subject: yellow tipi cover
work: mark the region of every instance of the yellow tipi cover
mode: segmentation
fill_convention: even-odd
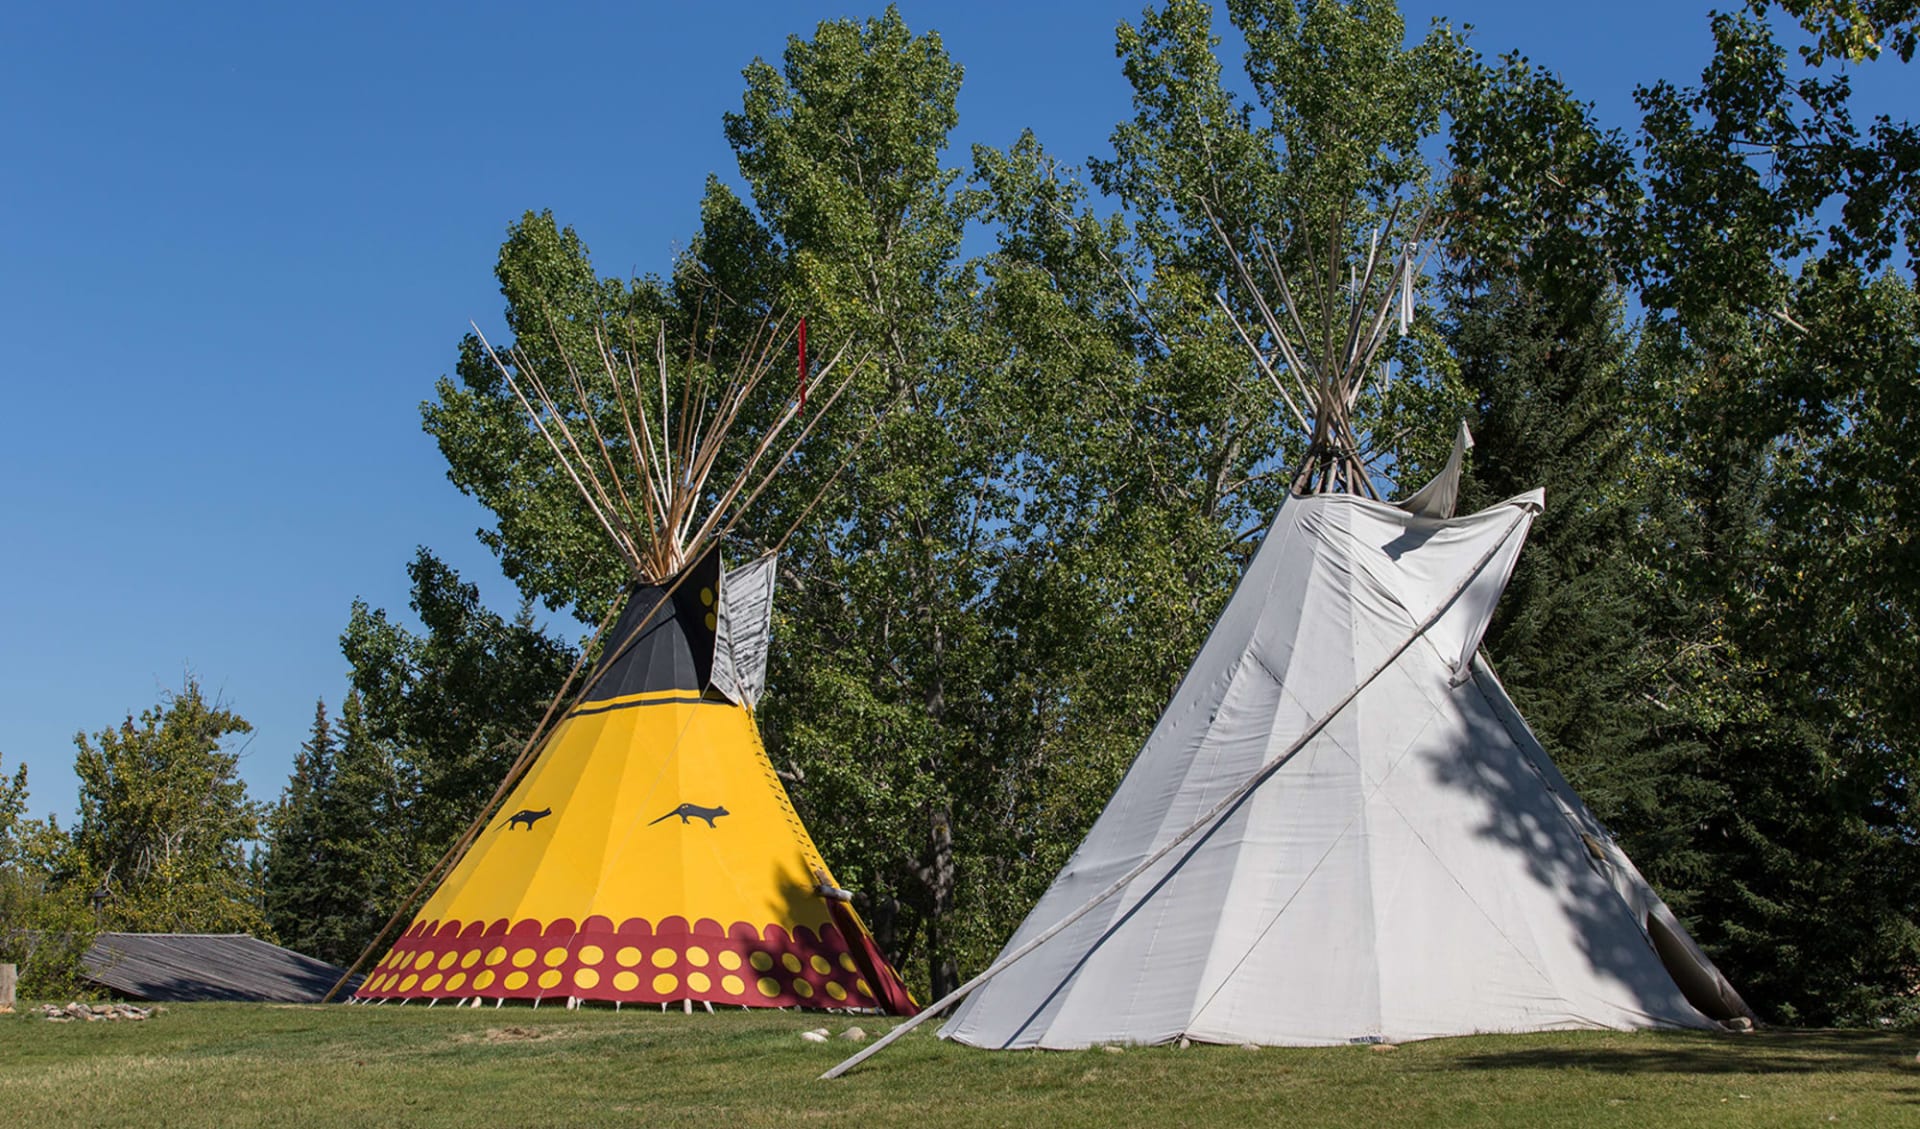
[[[752,1006],[867,1007],[911,1014],[915,1005],[835,883],[765,754],[751,710],[762,673],[773,559],[722,576],[717,551],[711,551],[677,583],[640,586],[630,598],[587,693],[560,721],[533,766],[357,992],[360,999],[564,998],[644,1002],[691,1000]]]

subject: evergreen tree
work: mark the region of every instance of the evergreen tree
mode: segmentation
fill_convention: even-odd
[[[412,854],[429,866],[475,817],[532,734],[574,663],[575,649],[540,632],[527,604],[511,622],[481,606],[478,590],[423,548],[407,569],[413,581],[411,606],[426,630],[419,635],[393,622],[386,613],[356,602],[342,640],[356,702],[354,730],[343,730],[334,790],[342,791],[348,757],[366,775],[353,783],[363,794],[342,810],[372,813],[387,803],[380,755],[394,757],[406,797],[404,806],[391,806],[390,815],[405,813],[404,830]],[[386,833],[364,825],[355,830]],[[349,738],[361,743],[349,751]]]
[[[415,802],[391,745],[371,732],[358,691],[349,690],[338,718],[329,720],[324,703],[318,704],[312,734],[300,750],[288,786],[267,820],[271,835],[265,856],[265,902],[268,920],[284,945],[346,967],[362,953],[417,878],[421,868],[422,832],[413,822]]]
[[[311,734],[296,755],[294,769],[283,794],[268,814],[266,825],[269,837],[266,856],[264,892],[267,920],[284,945],[302,952],[332,960],[320,952],[325,921],[333,915],[320,877],[330,861],[325,850],[326,822],[334,802],[336,745],[324,701],[317,702]]]
[[[1447,309],[1447,334],[1463,386],[1474,397],[1470,425],[1476,440],[1470,474],[1463,480],[1461,510],[1479,509],[1536,487],[1544,488],[1548,505],[1534,524],[1484,644],[1528,722],[1584,800],[1614,830],[1677,911],[1685,915],[1704,863],[1691,843],[1693,831],[1719,791],[1694,776],[1696,748],[1658,729],[1667,706],[1651,691],[1670,655],[1668,609],[1649,581],[1647,531],[1663,507],[1639,397],[1642,393],[1618,303],[1565,283],[1545,292],[1509,276],[1473,291],[1457,288]]]
[[[1920,833],[1910,798],[1920,771],[1920,732],[1906,687],[1920,672],[1911,641],[1920,603],[1912,550],[1920,482],[1905,434],[1920,403],[1920,317],[1909,272],[1920,259],[1920,130],[1883,119],[1863,131],[1852,119],[1845,74],[1794,72],[1787,53],[1761,23],[1727,15],[1714,17],[1716,52],[1695,88],[1658,84],[1641,91],[1647,191],[1636,270],[1647,309],[1643,364],[1656,375],[1653,446],[1664,454],[1662,489],[1680,502],[1661,515],[1651,575],[1669,609],[1664,631],[1676,644],[1661,674],[1662,734],[1695,748],[1694,774],[1720,797],[1695,827],[1691,846],[1705,859],[1693,906],[1706,939],[1726,949],[1726,969],[1766,1012],[1795,1021],[1865,1021],[1911,1011],[1912,968],[1920,964]],[[1885,271],[1897,254],[1909,271]]]
[[[1748,17],[1715,16],[1716,53],[1695,88],[1656,82],[1639,93],[1646,115],[1633,141],[1601,132],[1558,84],[1514,59],[1489,72],[1458,119],[1454,139],[1464,302],[1458,323],[1464,375],[1497,417],[1542,391],[1541,347],[1568,361],[1579,357],[1583,305],[1626,285],[1645,315],[1610,399],[1627,454],[1616,473],[1573,482],[1577,537],[1555,530],[1570,497],[1549,482],[1548,507],[1488,641],[1530,717],[1719,963],[1763,1013],[1800,1021],[1862,1020],[1910,1010],[1911,970],[1920,961],[1912,791],[1920,743],[1901,683],[1914,677],[1913,499],[1920,489],[1896,432],[1912,420],[1920,384],[1913,291],[1908,279],[1879,273],[1898,252],[1920,253],[1912,179],[1920,164],[1920,136],[1906,123],[1852,121],[1845,73],[1794,70],[1767,28]],[[1908,12],[1787,4],[1826,37],[1818,50],[1855,55],[1846,38]],[[1511,447],[1558,479],[1569,452],[1486,431],[1474,475],[1517,486],[1501,469]],[[1582,394],[1524,429],[1551,440],[1589,417]],[[1585,571],[1532,583],[1528,571],[1581,560]],[[1513,278],[1521,303],[1499,297],[1501,274]],[[1620,642],[1593,653],[1610,623]],[[1568,686],[1592,702],[1569,712]]]
[[[314,953],[345,967],[364,951],[432,859],[424,860],[412,814],[417,801],[407,787],[392,745],[373,734],[357,691],[349,691],[334,729],[337,750],[332,785],[321,822],[322,864],[316,871],[316,886],[323,900],[315,931]]]

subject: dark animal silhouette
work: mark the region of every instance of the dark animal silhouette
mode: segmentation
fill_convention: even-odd
[[[715,826],[715,818],[731,814],[722,805],[709,808],[687,803],[683,803],[673,810],[650,822],[649,827],[677,815],[685,825],[692,818],[700,818],[705,820],[710,828]]]
[[[508,828],[511,829],[514,825],[524,823],[527,829],[531,830],[536,821],[551,815],[551,807],[538,811],[524,809],[511,816],[508,822]]]

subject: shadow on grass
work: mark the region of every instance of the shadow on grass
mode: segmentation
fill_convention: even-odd
[[[1901,1088],[1910,1100],[1920,1100],[1920,1063],[1914,1059],[1920,1038],[1911,1033],[1852,1030],[1769,1029],[1746,1035],[1667,1033],[1631,1042],[1483,1050],[1458,1057],[1449,1065],[1477,1070],[1528,1069],[1579,1069],[1628,1074],[1802,1074],[1854,1071],[1909,1078],[1914,1085]]]

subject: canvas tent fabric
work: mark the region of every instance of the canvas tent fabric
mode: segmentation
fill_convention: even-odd
[[[570,999],[636,1002],[699,1001],[751,1006],[863,1007],[910,1013],[914,1004],[841,894],[765,754],[744,689],[762,683],[772,578],[771,561],[723,575],[716,548],[674,582],[638,586],[616,625],[588,693],[563,717],[523,779],[360,988],[361,999]],[[742,593],[729,594],[728,581],[743,574]]]
[[[1476,649],[1532,519],[1544,502],[1537,491],[1463,518],[1433,518],[1347,493],[1290,496],[1148,742],[1086,839],[1004,950],[1014,954],[1127,874],[1264,770],[1272,773],[1209,825],[1065,929],[973,991],[941,1031],[943,1036],[986,1048],[1076,1048],[1108,1042],[1157,1043],[1178,1039],[1276,1045],[1315,1045],[1564,1028],[1707,1027],[1746,1008],[1554,768]]]
[[[720,591],[715,657],[712,673],[713,687],[728,698],[745,704],[749,709],[756,708],[765,687],[770,638],[772,602],[777,569],[777,556],[768,554],[739,569],[725,571]]]

